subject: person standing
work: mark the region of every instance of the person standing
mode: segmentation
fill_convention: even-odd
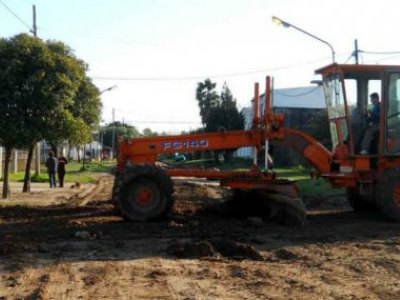
[[[59,182],[59,187],[61,187],[62,188],[64,183],[64,179],[66,171],[65,166],[68,162],[66,158],[64,156],[60,156],[58,160],[58,165],[57,170]]]
[[[54,187],[55,189],[56,185],[56,179],[55,174],[57,170],[57,159],[58,158],[54,157],[54,154],[51,150],[48,155],[49,156],[46,161],[46,165],[49,177],[49,180],[50,188]]]

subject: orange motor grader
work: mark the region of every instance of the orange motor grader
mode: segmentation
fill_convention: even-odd
[[[275,173],[268,170],[268,165],[261,166],[257,164],[260,153],[267,155],[270,145],[292,148],[302,155],[315,168],[317,175],[322,176],[335,187],[346,188],[348,200],[355,210],[378,209],[387,219],[400,222],[400,66],[359,65],[332,64],[315,71],[322,76],[333,147],[331,152],[312,137],[298,130],[283,127],[284,115],[274,114],[271,108],[271,90],[270,77],[266,78],[265,95],[265,109],[261,115],[259,111],[260,104],[259,85],[255,84],[252,127],[247,130],[131,139],[119,139],[117,172],[113,190],[113,199],[117,204],[123,217],[133,221],[142,221],[156,219],[166,215],[173,206],[173,186],[171,177],[197,177],[219,180],[221,186],[229,187],[238,192],[257,192],[273,195],[271,203],[282,202],[279,197],[283,195],[285,204],[291,203],[286,209],[296,206],[297,214],[305,214],[304,207],[299,206],[298,190],[292,181],[277,178]],[[156,165],[158,155],[165,154],[211,150],[236,149],[242,147],[254,147],[253,165],[249,170],[243,172],[180,168],[181,167],[163,168]],[[368,156],[359,154],[363,134],[368,128],[368,123],[362,114],[368,110],[368,96],[373,92],[378,92],[381,97],[380,122],[379,129],[373,137]]]

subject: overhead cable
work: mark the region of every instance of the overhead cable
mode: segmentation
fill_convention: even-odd
[[[17,19],[22,23],[30,30],[31,30],[31,26],[29,25],[20,17],[9,7],[5,4],[3,0],[0,0],[0,4],[10,13]]]
[[[386,51],[388,52],[382,51],[383,52],[375,51],[369,51],[359,50],[359,52],[367,54],[374,54],[381,55],[385,55],[400,54],[400,51]]]
[[[216,79],[221,78],[232,77],[236,77],[255,74],[276,71],[293,68],[323,61],[324,59],[316,59],[310,61],[288,65],[280,66],[267,69],[263,69],[244,72],[230,73],[224,74],[196,76],[180,77],[145,77],[141,76],[135,77],[110,77],[96,76],[90,77],[96,80],[104,80],[127,81],[174,81],[197,80],[201,80],[205,78]]]

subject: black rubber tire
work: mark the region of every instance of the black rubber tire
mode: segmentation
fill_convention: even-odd
[[[117,212],[119,212],[119,213],[125,221],[130,221],[130,219],[125,216],[122,212],[120,205],[120,201],[119,200],[121,188],[123,184],[123,179],[121,174],[120,173],[116,173],[114,179],[114,183],[112,191],[112,203],[113,203],[115,207]]]
[[[348,202],[352,208],[355,212],[369,212],[376,211],[377,207],[376,206],[373,195],[365,196],[360,195],[358,189],[359,188],[349,188],[346,190],[347,198]]]
[[[118,201],[119,197],[120,189],[122,185],[122,177],[120,173],[116,173],[118,174],[115,174],[113,187],[112,192],[112,201],[118,208]]]
[[[159,219],[167,215],[171,210],[174,203],[173,194],[173,185],[171,179],[163,170],[156,166],[152,165],[136,165],[127,168],[122,175],[117,197],[118,197],[118,205],[122,215],[126,219],[133,221],[147,221]]]
[[[388,220],[396,222],[400,222],[400,172],[393,170],[386,170],[384,174],[381,179],[377,183],[375,188],[376,200],[376,204],[381,213],[385,216]]]

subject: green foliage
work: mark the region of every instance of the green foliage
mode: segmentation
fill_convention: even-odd
[[[331,149],[331,140],[329,124],[328,116],[326,111],[322,111],[324,112],[318,112],[313,115],[307,122],[306,126],[305,131],[318,141],[328,149]]]
[[[98,124],[100,118],[101,108],[100,90],[93,84],[90,78],[86,77],[81,81],[75,96],[73,105],[68,106],[68,110],[71,111],[72,115],[76,118],[81,118],[85,124],[89,125]]]
[[[83,119],[79,118],[71,118],[70,122],[69,123],[69,130],[70,142],[75,145],[80,146],[90,142],[91,138],[91,127],[87,124],[85,123]]]
[[[224,84],[220,97],[215,90],[216,84],[211,82],[208,78],[202,83],[198,83],[196,92],[196,96],[200,109],[200,115],[202,119],[202,122],[206,132],[216,132],[220,130],[240,130],[244,128],[244,117],[238,110],[236,101],[226,83]]]
[[[207,79],[203,82],[199,82],[197,86],[196,93],[196,97],[200,110],[200,114],[204,128],[210,120],[210,115],[213,108],[217,107],[219,103],[219,96],[215,90],[216,86],[216,83],[212,83],[210,79]]]
[[[211,82],[208,78],[202,83],[198,83],[196,95],[200,109],[200,114],[205,132],[217,132],[223,130],[240,130],[244,129],[244,117],[238,110],[236,101],[226,83],[224,85],[220,96],[215,92],[216,84]],[[226,149],[228,150],[214,151],[215,159],[218,163],[220,153],[222,153],[225,161],[229,161],[232,157],[234,149]]]
[[[117,142],[118,136],[122,136],[128,138],[135,138],[140,136],[140,134],[138,130],[133,126],[131,126],[117,121],[109,124],[101,129],[101,130],[103,134],[103,144],[109,147],[112,147],[112,138],[114,135],[114,145],[117,145]]]
[[[6,153],[15,148],[32,148],[38,140],[46,139],[51,144],[56,144],[65,139],[71,139],[82,140],[82,136],[77,139],[76,135],[87,135],[87,127],[98,121],[100,109],[99,91],[86,76],[87,66],[83,61],[76,58],[71,49],[62,42],[52,41],[46,41],[24,34],[20,34],[8,39],[0,38],[0,117],[0,144],[6,148]],[[7,183],[3,190],[3,198],[6,194]],[[8,178],[8,168],[5,172],[5,178]],[[71,128],[85,133],[75,132]],[[29,180],[29,176],[25,177]]]
[[[146,137],[155,137],[159,135],[157,132],[153,132],[150,128],[145,128],[143,131],[143,135]]]

